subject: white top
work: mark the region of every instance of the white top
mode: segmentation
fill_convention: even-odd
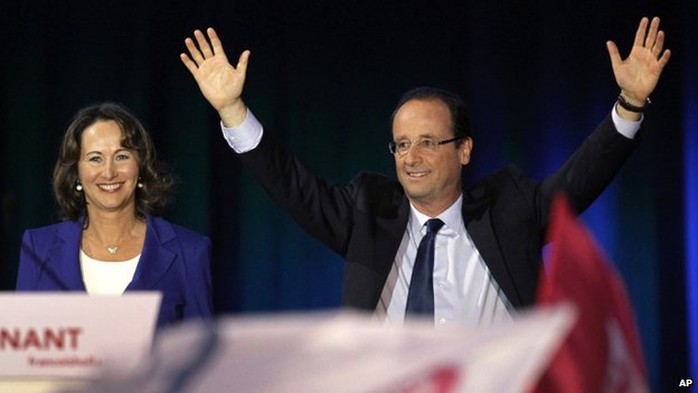
[[[80,265],[84,284],[88,294],[107,295],[122,294],[131,282],[140,258],[140,254],[131,259],[124,261],[113,262],[102,261],[91,258],[82,250],[80,250]]]

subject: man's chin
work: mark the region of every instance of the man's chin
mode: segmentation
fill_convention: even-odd
[[[407,196],[411,201],[419,203],[428,200],[430,194],[426,191],[421,189],[416,189],[412,188],[405,188],[405,192]]]

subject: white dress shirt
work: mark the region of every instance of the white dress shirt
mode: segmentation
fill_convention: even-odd
[[[434,284],[434,318],[437,326],[445,326],[455,324],[462,326],[486,326],[506,323],[511,320],[511,313],[515,311],[497,284],[466,230],[462,215],[462,195],[455,203],[437,217],[443,221],[444,225],[436,235],[433,278]],[[425,224],[429,217],[421,213],[412,206],[408,224],[375,312],[376,317],[385,319],[387,324],[402,324],[405,318],[405,310],[411,277],[419,243],[426,232]]]

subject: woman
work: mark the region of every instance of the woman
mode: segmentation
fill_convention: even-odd
[[[159,328],[187,318],[200,317],[209,318],[212,314],[210,267],[210,242],[208,238],[158,217],[167,203],[172,184],[171,178],[160,169],[155,150],[149,135],[137,119],[123,106],[112,102],[84,108],[78,112],[64,135],[54,172],[53,187],[64,221],[51,225],[26,231],[23,237],[16,289],[20,291],[37,290],[67,290],[86,291],[91,294],[120,294],[126,291],[158,290],[162,293],[162,302],[157,323]]]

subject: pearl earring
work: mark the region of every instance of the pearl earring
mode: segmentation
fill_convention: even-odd
[[[80,192],[84,189],[83,188],[80,182],[78,182],[75,187],[75,189],[79,192]]]

